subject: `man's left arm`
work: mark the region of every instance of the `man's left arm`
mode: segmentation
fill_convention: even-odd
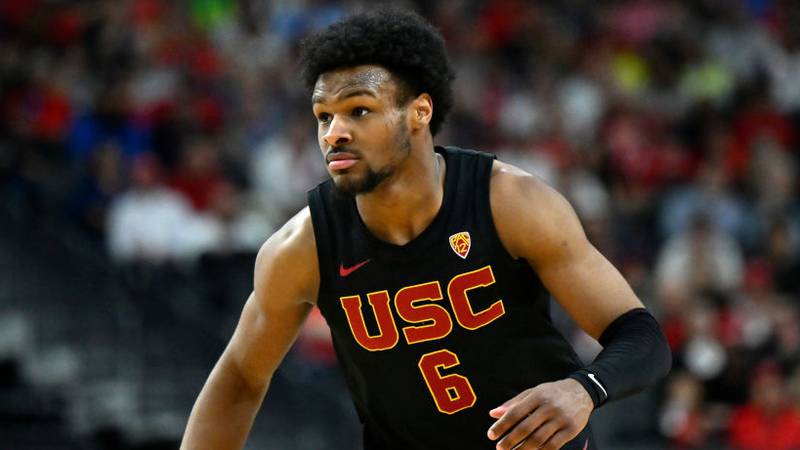
[[[671,356],[665,339],[656,320],[648,313],[620,273],[588,240],[573,209],[561,195],[534,177],[512,166],[495,161],[491,185],[491,208],[498,234],[510,255],[527,260],[549,291],[584,331],[599,341],[604,348],[593,363],[561,380],[532,387],[491,411],[490,415],[497,420],[488,431],[490,439],[499,440],[497,449],[558,449],[573,438],[586,426],[591,411],[605,402],[638,392],[666,375],[671,365]]]

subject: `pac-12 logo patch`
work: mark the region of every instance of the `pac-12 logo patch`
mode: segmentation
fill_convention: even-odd
[[[456,254],[465,260],[471,248],[471,240],[469,232],[464,231],[451,235],[449,238],[449,242],[451,247]]]

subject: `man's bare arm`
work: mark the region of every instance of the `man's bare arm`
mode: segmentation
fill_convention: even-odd
[[[512,256],[525,259],[537,273],[547,289],[585,332],[602,341],[611,326],[614,330],[623,329],[594,364],[602,360],[603,367],[616,370],[608,373],[630,372],[629,376],[613,377],[619,395],[632,392],[653,381],[668,364],[668,349],[658,326],[619,272],[588,240],[574,210],[560,194],[536,178],[510,165],[495,162],[491,187],[491,204],[494,221],[502,242]],[[498,420],[489,430],[490,439],[499,439],[498,449],[557,449],[576,436],[585,426],[601,394],[608,399],[608,393],[592,372],[579,371],[568,378],[532,387],[491,411],[490,415]],[[653,363],[652,374],[637,373],[642,364]],[[652,351],[652,361],[642,355]],[[636,341],[640,331],[643,338],[641,342]],[[633,323],[626,319],[635,316]]]
[[[550,293],[584,331],[597,339],[611,322],[626,311],[643,306],[621,274],[588,240],[573,208],[560,194],[535,177],[507,164],[496,161],[492,181],[492,210],[498,232],[505,246],[512,256],[524,258],[534,269]]]
[[[316,300],[319,283],[319,273],[314,236],[308,208],[299,213],[271,237],[261,248],[256,259],[254,274],[254,289],[246,303],[233,336],[211,373],[192,410],[181,446],[184,450],[215,449],[242,449],[253,421],[265,395],[273,374],[296,338],[300,328]]]

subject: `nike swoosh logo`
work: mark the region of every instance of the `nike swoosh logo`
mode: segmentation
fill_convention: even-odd
[[[366,260],[361,262],[353,266],[346,268],[340,263],[339,273],[341,277],[346,277],[355,271],[369,262],[370,262],[370,258]]]
[[[593,373],[589,373],[588,376],[590,379],[592,381],[602,390],[604,395],[608,397],[607,391],[595,376]]]

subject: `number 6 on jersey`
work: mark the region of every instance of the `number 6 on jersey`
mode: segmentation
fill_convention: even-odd
[[[419,368],[436,405],[438,410],[443,413],[450,414],[472,407],[476,401],[476,396],[467,378],[458,374],[442,375],[440,369],[449,369],[460,364],[457,355],[447,350],[440,350],[423,355],[418,364]]]

